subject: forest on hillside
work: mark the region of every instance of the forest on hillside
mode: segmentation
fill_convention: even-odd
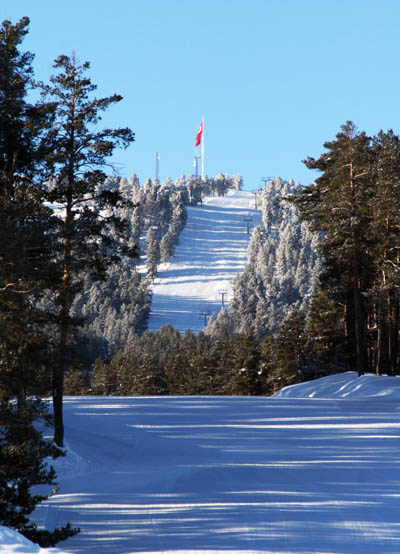
[[[105,172],[114,148],[126,148],[136,140],[131,128],[102,129],[100,114],[123,99],[118,94],[98,99],[87,62],[80,63],[74,55],[57,57],[49,84],[34,82],[32,64],[33,54],[19,49],[29,29],[28,17],[14,24],[5,19],[0,29],[0,454],[0,522],[47,546],[77,532],[68,526],[51,532],[37,529],[28,516],[45,495],[31,495],[31,485],[55,485],[55,475],[44,460],[64,454],[63,395],[68,394],[129,395],[152,394],[230,394],[267,395],[286,385],[337,372],[357,369],[358,373],[399,374],[400,348],[400,138],[389,130],[370,137],[351,122],[345,123],[320,157],[305,160],[306,166],[320,173],[315,183],[305,186],[275,178],[259,191],[257,199],[262,208],[262,224],[253,230],[245,270],[235,279],[233,299],[210,320],[202,332],[180,334],[168,324],[157,332],[147,331],[152,285],[159,264],[173,256],[187,218],[187,206],[201,204],[205,196],[222,195],[243,185],[241,177],[221,174],[212,179],[189,175],[160,183],[149,179],[141,185],[134,174],[129,179]],[[49,424],[54,428],[54,443],[45,440],[40,429]],[[50,419],[43,397],[52,397],[53,414]],[[41,94],[34,103],[29,100],[32,89]]]
[[[97,359],[86,386],[99,394],[270,394],[280,387],[335,372],[356,369],[360,375],[367,372],[397,375],[399,363],[399,268],[399,219],[397,205],[400,174],[400,139],[390,130],[370,138],[348,121],[333,140],[324,144],[326,151],[319,159],[309,158],[305,162],[308,167],[319,170],[321,175],[313,185],[304,186],[274,178],[259,193],[262,210],[262,225],[254,229],[249,246],[248,261],[243,273],[235,279],[233,297],[228,307],[210,319],[203,332],[195,334],[188,331],[183,337],[169,326],[156,333],[146,332],[133,338],[110,359]]]

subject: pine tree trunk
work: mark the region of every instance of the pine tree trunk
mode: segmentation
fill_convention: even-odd
[[[381,355],[381,329],[382,328],[378,327],[377,332],[377,339],[376,352],[375,371],[376,375],[379,375],[380,372],[379,367],[380,369]]]
[[[26,391],[26,387],[22,385],[21,385],[18,391],[16,396],[17,398],[17,408],[19,413],[23,413],[25,411],[27,406],[26,401],[26,395],[27,397]]]
[[[396,375],[397,364],[398,360],[399,351],[399,336],[400,318],[400,314],[399,303],[397,298],[397,294],[394,294],[393,303],[393,325],[392,325],[390,341],[391,341],[391,354],[390,367],[392,375]]]
[[[64,373],[62,367],[58,363],[53,369],[53,376],[52,395],[53,403],[54,425],[54,441],[57,446],[62,447],[64,446],[64,435],[63,412],[63,379]]]
[[[64,304],[62,308],[59,343],[59,348],[57,360],[53,368],[52,383],[53,409],[54,415],[54,441],[57,446],[62,447],[64,446],[63,404],[64,384],[64,375],[67,368],[67,349],[68,329],[67,316],[68,318],[68,291],[65,291],[67,294],[63,299]]]
[[[365,325],[360,286],[360,274],[358,262],[359,244],[356,234],[353,227],[352,231],[354,248],[353,259],[353,289],[354,311],[355,340],[356,352],[356,367],[359,377],[365,373],[367,366],[367,358],[365,334]],[[356,196],[352,161],[349,165],[350,175],[351,205],[352,205],[352,217],[357,217],[356,202]]]
[[[64,447],[63,401],[64,385],[64,375],[68,365],[67,354],[67,349],[69,326],[68,322],[70,305],[71,291],[71,275],[70,271],[71,263],[71,244],[70,231],[72,224],[72,195],[69,194],[66,210],[65,229],[64,262],[63,288],[61,294],[61,316],[59,342],[58,358],[53,371],[52,393],[53,397],[54,425],[54,441],[57,446]]]
[[[359,376],[363,375],[367,368],[366,344],[365,337],[365,330],[364,317],[359,283],[358,266],[356,259],[354,257],[353,264],[353,288],[354,310],[355,345],[356,355],[356,369]]]

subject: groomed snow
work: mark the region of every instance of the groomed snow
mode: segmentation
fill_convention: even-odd
[[[174,256],[168,263],[160,264],[153,288],[152,308],[148,326],[150,330],[156,330],[168,323],[181,332],[190,329],[194,332],[200,331],[204,326],[207,314],[217,314],[221,308],[222,300],[221,291],[224,291],[224,302],[228,302],[231,296],[231,287],[233,278],[242,271],[247,260],[247,249],[250,236],[247,232],[247,218],[251,218],[250,231],[261,222],[261,210],[255,210],[254,194],[247,191],[231,191],[228,195],[221,197],[206,197],[202,206],[188,207],[188,219]]]
[[[295,554],[396,554],[400,553],[400,378],[367,375],[360,378],[352,371],[284,389],[273,397],[138,397],[132,398],[68,397],[64,403],[68,457],[56,462],[61,489],[51,501],[37,511],[37,519],[49,527],[69,522],[82,528],[81,534],[66,541],[59,550],[77,554],[126,554],[138,552],[204,554],[217,552]],[[0,552],[45,553],[40,549],[2,528]]]

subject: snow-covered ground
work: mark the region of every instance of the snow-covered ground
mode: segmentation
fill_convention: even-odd
[[[73,554],[126,554],[138,552],[211,553],[217,552],[295,554],[399,554],[400,547],[400,378],[368,375],[358,378],[354,371],[287,388],[272,397],[148,397],[120,398],[68,397],[65,403],[66,433],[69,451],[66,459],[56,460],[61,490],[50,502],[38,510],[37,517],[49,527],[70,521],[83,529],[81,534],[66,541],[61,547]],[[26,541],[14,545],[14,533],[0,529],[0,552],[45,553]]]
[[[222,296],[227,303],[231,296],[231,283],[236,274],[242,271],[247,259],[247,248],[250,236],[247,231],[249,217],[250,231],[261,222],[261,210],[255,210],[254,194],[247,191],[230,192],[226,197],[207,197],[202,206],[188,207],[188,219],[174,257],[167,263],[160,265],[153,289],[152,309],[149,321],[149,330],[156,330],[168,323],[181,332],[190,329],[194,332],[201,331],[208,314],[217,314],[221,308]]]

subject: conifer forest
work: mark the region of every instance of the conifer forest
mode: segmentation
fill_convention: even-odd
[[[284,386],[355,368],[359,375],[366,373],[399,375],[400,351],[400,138],[389,129],[370,137],[348,120],[333,139],[325,143],[322,156],[304,160],[307,168],[319,171],[315,182],[306,186],[274,177],[255,193],[262,220],[252,231],[244,270],[235,277],[230,302],[209,318],[201,332],[180,332],[169,324],[156,331],[147,329],[152,303],[152,288],[159,266],[174,255],[187,221],[187,207],[200,206],[205,198],[243,189],[242,177],[219,174],[212,178],[187,175],[161,182],[150,178],[141,184],[135,173],[123,178],[110,168],[108,161],[115,148],[134,148],[135,134],[130,128],[102,128],[101,114],[124,99],[119,95],[99,98],[90,77],[90,63],[62,54],[54,62],[50,83],[35,82],[32,66],[34,53],[24,51],[23,41],[30,28],[27,16],[16,23],[4,20],[0,29],[0,521],[46,547],[80,531],[68,525],[53,532],[38,530],[28,516],[45,496],[29,493],[31,485],[56,485],[54,472],[46,468],[45,457],[64,456],[63,395],[269,395]],[[51,419],[42,398],[52,397],[53,414]],[[42,431],[51,426],[54,442],[45,441]]]

